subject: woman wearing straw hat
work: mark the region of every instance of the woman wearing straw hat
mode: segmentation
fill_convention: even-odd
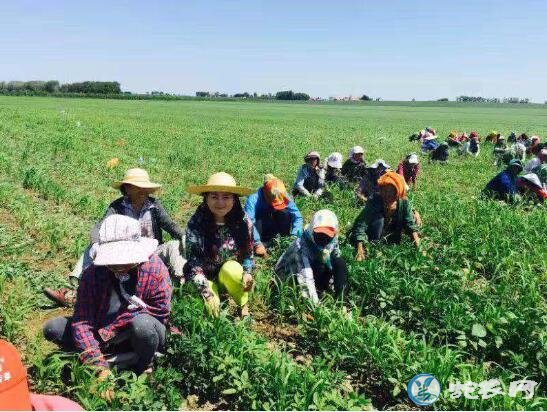
[[[183,269],[186,262],[182,255],[184,247],[184,232],[171,218],[158,199],[150,196],[161,188],[160,184],[152,182],[146,170],[138,168],[133,168],[126,171],[123,180],[113,183],[112,187],[119,190],[122,196],[111,203],[101,221],[113,214],[125,215],[137,219],[140,223],[142,236],[156,239],[159,245],[156,252],[167,266],[172,277],[184,282],[184,273]],[[74,302],[75,292],[70,288],[63,288],[56,290],[45,288],[44,293],[51,299],[62,306],[71,306]],[[84,269],[92,263],[89,253],[91,245],[89,245],[70,274],[71,284],[76,283]],[[100,221],[91,232],[91,244],[96,243]],[[163,230],[171,236],[172,240],[163,243]]]
[[[237,186],[235,179],[226,172],[212,174],[205,185],[190,186],[186,189],[189,193],[203,196],[203,200],[188,223],[186,231],[186,256],[188,260],[185,270],[186,277],[195,284],[205,301],[209,314],[218,317],[220,308],[220,293],[225,292],[232,298],[239,307],[241,316],[248,316],[248,293],[251,289],[254,281],[251,273],[253,268],[253,226],[249,217],[244,213],[239,197],[251,194],[253,190]]]

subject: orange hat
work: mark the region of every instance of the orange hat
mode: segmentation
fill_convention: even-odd
[[[398,199],[406,198],[406,185],[403,177],[397,173],[390,170],[383,175],[378,179],[378,184],[380,187],[390,185],[394,186],[396,190]]]
[[[264,182],[263,189],[264,196],[266,200],[274,209],[279,210],[283,210],[288,207],[289,200],[286,188],[283,182],[279,179],[272,176],[272,177]]]
[[[0,339],[0,410],[22,410],[31,411],[32,409],[29,390],[28,386],[26,369],[22,363],[20,356],[16,348],[10,343]]]

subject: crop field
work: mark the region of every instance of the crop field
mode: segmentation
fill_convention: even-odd
[[[62,354],[42,338],[41,329],[44,320],[70,311],[52,307],[41,291],[43,286],[64,287],[68,272],[88,242],[90,229],[118,193],[109,186],[130,167],[144,167],[163,187],[159,195],[165,207],[183,227],[201,200],[186,193],[186,185],[205,182],[212,172],[227,171],[242,185],[258,188],[265,173],[273,173],[291,186],[306,151],[317,150],[324,157],[337,150],[345,156],[352,145],[363,145],[367,162],[381,157],[394,167],[406,153],[420,149],[406,138],[426,126],[433,126],[443,138],[452,130],[477,130],[482,137],[494,128],[507,135],[512,130],[547,137],[547,107],[481,106],[461,105],[301,104],[189,101],[172,102],[0,97],[0,335],[21,349],[34,392],[62,394],[76,400],[86,409],[314,409],[419,409],[408,398],[406,384],[416,373],[433,373],[444,390],[432,409],[547,409],[547,215],[545,206],[509,205],[480,199],[479,192],[498,171],[492,160],[492,146],[483,143],[479,158],[463,158],[452,152],[448,165],[428,164],[424,157],[413,204],[423,217],[423,256],[408,239],[398,245],[370,247],[366,260],[357,264],[344,237],[361,208],[351,192],[335,191],[331,201],[296,200],[307,222],[316,210],[330,208],[340,218],[342,251],[348,262],[350,289],[344,306],[328,297],[315,308],[285,285],[274,286],[272,268],[287,242],[281,241],[266,260],[257,260],[256,285],[250,300],[252,319],[236,320],[227,307],[218,320],[207,317],[204,306],[193,285],[184,285],[174,291],[172,320],[183,334],[169,336],[167,349],[151,376],[136,377],[128,372],[117,374],[116,399],[110,404],[89,390],[94,378],[93,371],[79,364],[76,356]],[[505,394],[483,399],[454,398],[447,390],[451,383],[479,382],[498,378]],[[510,382],[526,378],[540,383],[532,400],[506,395]],[[106,167],[111,158],[120,158],[115,168]]]

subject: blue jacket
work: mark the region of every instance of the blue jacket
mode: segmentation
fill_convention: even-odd
[[[517,186],[516,184],[517,176],[512,174],[507,170],[504,170],[497,175],[487,184],[486,189],[495,193],[502,198],[508,195],[512,195],[517,193]]]
[[[260,235],[256,227],[256,217],[264,213],[269,213],[274,211],[273,207],[267,203],[263,194],[263,188],[261,187],[254,193],[247,198],[244,209],[246,213],[253,223],[254,239],[255,244],[260,243]],[[303,223],[303,218],[298,208],[293,200],[289,196],[289,202],[286,210],[288,211],[291,216],[291,236],[297,236],[302,233]]]

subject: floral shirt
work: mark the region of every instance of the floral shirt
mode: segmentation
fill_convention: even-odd
[[[244,217],[244,223],[247,227],[248,239],[243,249],[238,251],[235,235],[227,225],[217,225],[216,229],[212,238],[212,242],[206,242],[205,223],[205,218],[202,206],[200,206],[194,214],[188,223],[186,231],[186,247],[187,269],[185,269],[187,279],[193,281],[201,294],[206,294],[208,289],[208,281],[216,281],[221,266],[228,260],[237,260],[243,267],[244,271],[248,273],[252,271],[253,267],[253,226],[250,219],[246,214]]]

